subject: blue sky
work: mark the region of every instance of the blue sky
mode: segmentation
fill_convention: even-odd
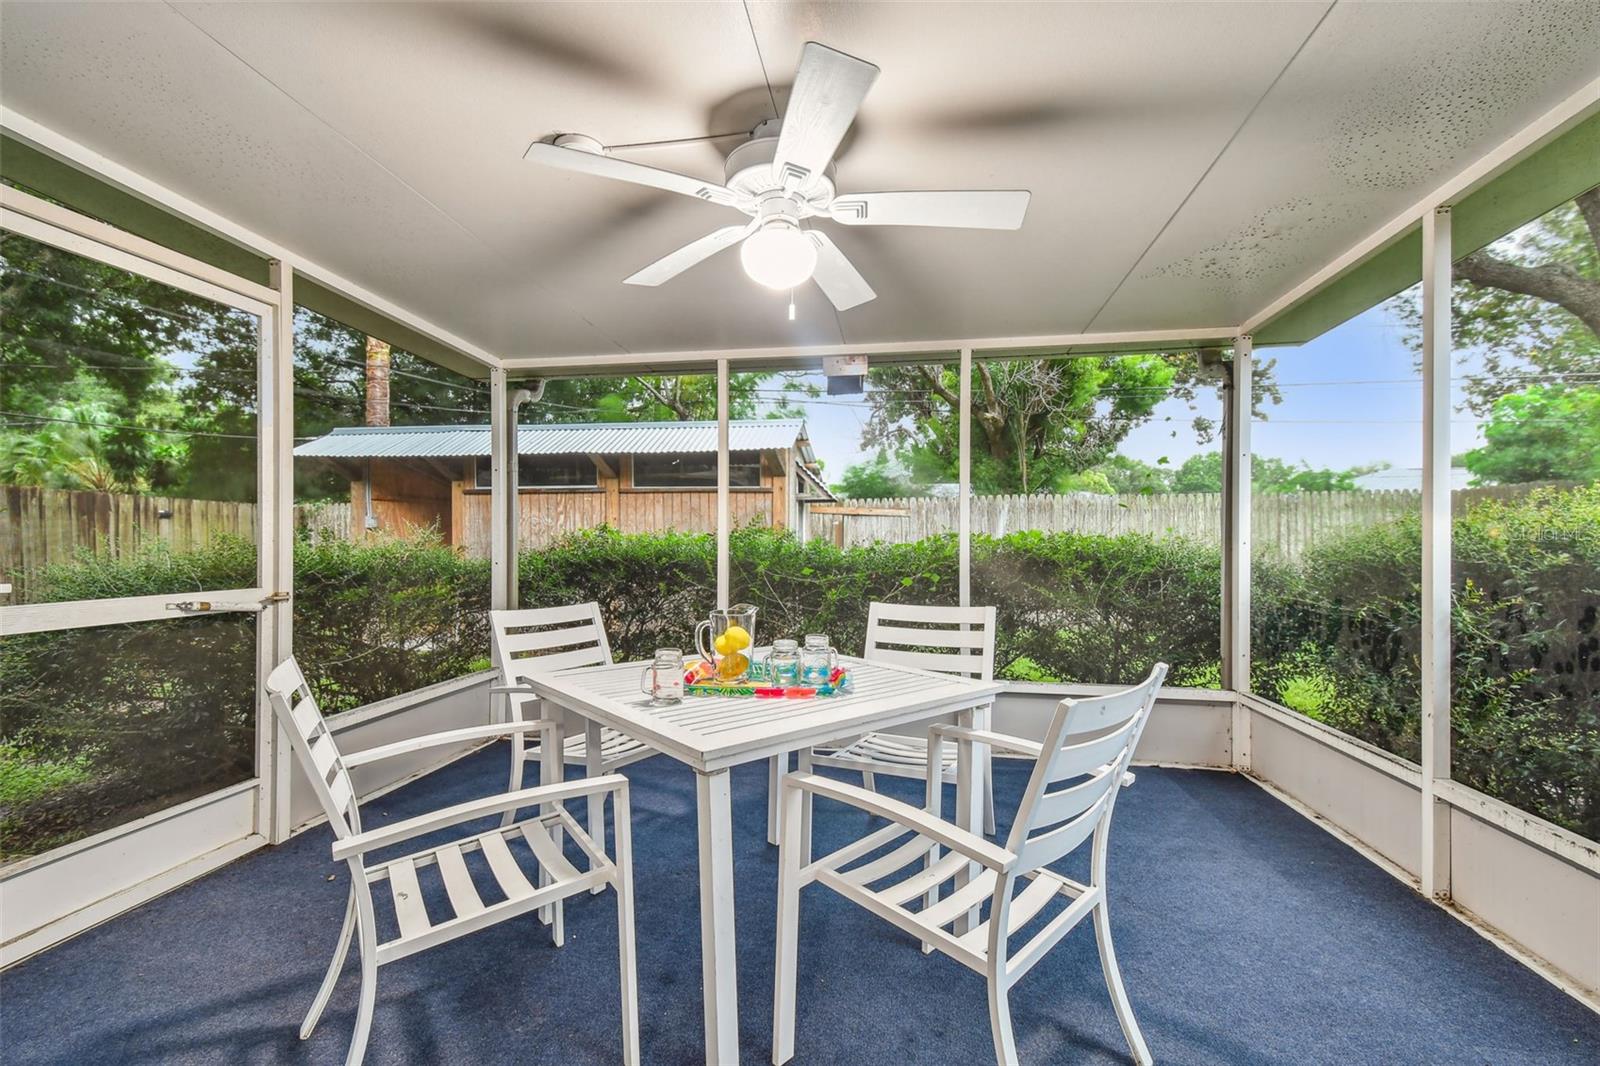
[[[1333,469],[1383,462],[1401,470],[1421,466],[1421,383],[1403,327],[1383,304],[1355,317],[1309,343],[1298,347],[1263,349],[1257,359],[1277,359],[1275,374],[1283,399],[1252,427],[1255,453]],[[868,456],[859,443],[870,409],[861,398],[823,397],[803,403],[814,448],[832,477]],[[1191,423],[1195,413],[1180,399],[1158,404],[1151,420],[1128,434],[1119,452],[1154,464],[1164,457],[1175,467],[1197,451],[1214,449],[1217,444],[1198,444]],[[1478,444],[1476,420],[1458,411],[1452,425],[1457,453]],[[1220,421],[1220,403],[1213,392],[1197,400],[1198,412]]]

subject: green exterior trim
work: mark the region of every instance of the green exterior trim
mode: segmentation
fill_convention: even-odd
[[[80,170],[4,133],[0,133],[0,179],[115,227],[258,284],[269,284],[269,260],[147,201]],[[477,379],[487,378],[490,369],[480,362],[439,343],[305,277],[295,277],[296,303],[453,371]]]
[[[1600,116],[1588,118],[1452,206],[1452,250],[1458,258],[1487,245],[1600,183]],[[1420,219],[1417,226],[1253,331],[1256,346],[1302,344],[1421,281]]]
[[[0,176],[6,181],[57,202],[83,214],[263,286],[269,281],[267,260],[130,193],[117,188],[9,136],[0,133]]]

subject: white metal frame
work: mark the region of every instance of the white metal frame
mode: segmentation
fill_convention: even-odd
[[[1595,79],[1369,234],[1331,262],[1233,326],[1031,337],[994,337],[911,342],[541,357],[497,357],[295,252],[9,108],[0,108],[0,126],[17,138],[257,254],[275,261],[273,286],[264,287],[69,211],[38,201],[24,213],[32,220],[51,222],[75,240],[87,235],[122,255],[137,256],[146,267],[170,270],[278,308],[274,405],[262,409],[263,463],[270,420],[278,420],[277,440],[288,442],[293,400],[287,395],[289,340],[293,276],[305,276],[497,372],[502,397],[510,374],[536,371],[545,377],[628,371],[717,368],[724,378],[733,366],[809,366],[826,354],[869,354],[881,361],[946,357],[959,353],[963,372],[961,487],[964,500],[970,490],[968,378],[972,355],[1073,354],[1131,342],[1162,346],[1234,342],[1325,286],[1451,204],[1474,191],[1600,109],[1600,79]],[[1434,706],[1430,723],[1434,756],[1422,773],[1432,786],[1428,808],[1450,806],[1476,813],[1475,800],[1448,778],[1448,723]],[[283,830],[278,819],[284,772],[280,736],[257,797],[264,800],[256,824],[280,840]],[[260,624],[273,632],[271,658],[285,656],[290,644],[288,604],[270,606]],[[719,493],[719,601],[726,602],[726,489]],[[961,602],[969,601],[968,515],[962,506]],[[273,529],[285,529],[283,512],[292,505],[290,478],[279,477]],[[287,590],[290,575],[277,565],[259,571],[263,589],[233,591]],[[1249,766],[1249,740],[1236,729],[1235,746],[1240,770]],[[503,576],[495,581],[496,607],[510,605]],[[23,194],[3,188],[0,203],[14,210]],[[1435,667],[1429,693],[1448,693]],[[51,613],[34,614],[34,625],[53,625]],[[496,575],[504,575],[504,547],[495,556]],[[1429,891],[1449,891],[1435,871]],[[1235,528],[1248,538],[1248,508]],[[1431,600],[1427,607],[1436,625],[1441,606]],[[726,416],[725,388],[719,391],[719,415]],[[1225,421],[1247,422],[1236,412],[1225,411]],[[1429,844],[1437,859],[1442,841],[1432,836]],[[8,613],[5,622],[26,620],[27,614]],[[63,621],[73,608],[58,604]],[[262,544],[273,535],[263,522]],[[1256,702],[1241,691],[1240,702]]]
[[[953,607],[874,602],[870,604],[862,658],[984,680],[993,679],[997,610],[993,607]],[[875,792],[875,774],[930,780],[937,763],[939,780],[952,784],[958,781],[957,754],[929,738],[880,733],[868,733],[842,742],[801,752],[800,768],[807,773],[818,766],[861,773],[864,788]],[[996,831],[990,752],[982,747],[980,757],[984,760],[983,831],[990,836]],[[778,795],[776,790],[769,791],[769,817],[776,828]],[[936,809],[938,792],[930,788],[927,798],[930,809]],[[910,650],[923,647],[944,649],[936,652]],[[990,723],[979,721],[976,728],[987,729]],[[776,831],[768,834],[776,842]]]
[[[944,714],[956,714],[961,725],[971,727],[989,708],[1000,685],[894,665],[849,659],[856,682],[853,691],[797,709],[784,700],[751,702],[728,697],[708,697],[665,708],[650,708],[637,697],[639,663],[543,673],[529,678],[527,686],[549,706],[557,707],[645,742],[695,770],[697,782],[703,999],[707,1066],[735,1066],[739,1058],[730,770],[737,765],[764,761],[839,736],[936,719]],[[982,761],[968,759],[958,786],[958,820],[972,832],[979,832]]]
[[[628,783],[621,775],[542,785],[469,802],[364,832],[349,769],[424,749],[547,729],[550,723],[541,720],[473,727],[411,739],[346,755],[342,753],[292,657],[276,668],[265,684],[271,703],[323,807],[335,837],[331,858],[348,864],[350,883],[344,918],[330,964],[298,1033],[303,1041],[311,1036],[342,972],[353,938],[360,943],[361,985],[357,1016],[345,1066],[358,1066],[363,1060],[375,1005],[378,967],[539,909],[559,906],[566,898],[611,886],[617,894],[623,1059],[630,1066],[640,1063]],[[369,857],[398,844],[500,813],[506,817],[498,827],[400,857],[374,861]],[[592,838],[565,812],[565,801],[583,797],[592,809],[611,799],[615,813],[615,860],[606,855],[604,836]],[[418,867],[437,866],[447,891],[452,917],[439,923],[430,918],[417,877]],[[463,855],[480,851],[506,899],[486,904],[477,892]],[[387,881],[399,933],[379,943],[372,885]],[[538,862],[537,889],[507,847],[508,838],[524,839]],[[562,833],[570,833],[588,859],[588,872],[581,872],[567,860],[561,848]],[[541,813],[518,822],[513,815],[536,805]],[[562,941],[558,923],[553,936],[558,947]]]
[[[1106,877],[1109,831],[1116,797],[1132,777],[1127,771],[1167,670],[1159,663],[1141,685],[1109,695],[1061,701],[1041,743],[967,727],[935,726],[929,733],[929,746],[948,738],[956,743],[964,770],[977,762],[979,749],[1001,748],[1034,758],[1036,765],[1003,848],[938,815],[845,783],[803,772],[784,776],[783,785],[772,1062],[781,1066],[793,1057],[796,1016],[800,891],[816,881],[921,940],[924,951],[938,950],[986,977],[995,1059],[1002,1066],[1018,1063],[1008,990],[1085,918],[1093,917],[1104,977],[1121,1027],[1137,1064],[1153,1062],[1128,1000],[1112,944]],[[814,796],[834,799],[891,823],[819,859],[813,857],[804,815]],[[1092,840],[1089,880],[1080,884],[1048,867]],[[1008,940],[1054,904],[1062,904],[1019,950]],[[928,793],[938,795],[943,778],[937,766],[929,762]],[[989,899],[988,918],[981,920],[980,905]],[[954,883],[941,897],[940,885]]]
[[[167,621],[204,614],[242,613],[257,615],[256,739],[255,774],[248,780],[105,831],[44,856],[8,867],[0,877],[6,901],[40,900],[28,918],[8,928],[0,962],[11,962],[72,935],[106,917],[286,833],[287,793],[276,733],[260,686],[278,654],[287,652],[287,604],[275,594],[286,588],[292,517],[292,477],[285,477],[293,432],[283,433],[284,412],[293,410],[281,353],[290,350],[282,294],[14,188],[0,186],[0,227],[255,316],[257,323],[257,584],[253,587],[86,601],[0,606],[0,627],[8,636],[110,625]],[[96,852],[99,899],[82,901],[83,872],[77,856]],[[157,839],[163,841],[172,861],[150,860]],[[193,844],[188,850],[178,845],[192,829]],[[121,862],[103,862],[108,855],[121,855]]]

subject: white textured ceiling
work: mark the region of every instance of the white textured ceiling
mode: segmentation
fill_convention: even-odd
[[[1600,73],[1600,3],[1412,3],[738,4],[44,4],[0,2],[0,103],[312,259],[495,354],[534,356],[1213,327],[1239,322]],[[780,106],[802,45],[811,39],[859,56],[884,69],[837,163],[842,191],[1000,187],[1032,190],[1029,218],[1019,233],[826,227],[879,293],[879,299],[839,315],[809,286],[791,323],[778,296],[747,280],[727,253],[656,290],[621,286],[620,279],[668,250],[741,216],[664,192],[540,168],[521,160],[528,143],[556,131],[581,131],[613,145],[745,130]],[[725,141],[617,152],[642,162],[720,179]]]

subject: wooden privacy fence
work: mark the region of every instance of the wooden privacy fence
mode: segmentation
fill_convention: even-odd
[[[197,548],[218,532],[254,539],[257,507],[247,503],[0,485],[0,581],[14,585],[11,602],[23,602],[29,573],[47,564],[69,562],[84,551],[117,558],[155,539],[180,552]],[[1220,543],[1220,493],[1129,495],[975,496],[972,509],[974,533],[994,537],[1021,530],[1109,535],[1138,533]],[[1291,560],[1324,536],[1418,513],[1421,493],[1405,490],[1256,494],[1252,504],[1255,548]],[[811,536],[851,545],[908,542],[958,530],[956,498],[893,498],[852,501],[813,509],[806,518]],[[625,494],[618,519],[623,533],[670,529],[707,533],[715,529],[715,493]],[[593,508],[550,511],[536,495],[521,497],[521,535],[523,548],[538,548],[569,532],[603,523],[598,494]],[[349,537],[353,530],[350,503],[334,502],[296,506],[296,524],[316,535]],[[488,555],[488,496],[468,496],[461,547],[471,556]],[[766,493],[733,493],[733,525],[772,523],[771,496]],[[1479,499],[1519,499],[1538,485],[1515,485],[1454,491],[1455,511]]]
[[[1177,536],[1218,545],[1221,541],[1221,497],[1220,493],[1100,495],[1083,493],[1060,495],[1008,495],[972,497],[972,528],[975,535],[999,536],[1023,530],[1109,535],[1133,533],[1155,536]],[[1256,550],[1274,553],[1286,559],[1296,559],[1307,547],[1328,535],[1419,513],[1421,492],[1410,490],[1361,490],[1253,495],[1252,530]],[[958,531],[958,500],[943,497],[862,499],[814,509],[808,518],[810,536],[853,546],[876,542],[901,543]],[[1476,500],[1519,498],[1537,486],[1517,485],[1457,490],[1452,494],[1456,511]]]
[[[217,534],[229,534],[253,541],[256,536],[256,505],[252,503],[0,485],[4,506],[0,510],[0,582],[14,586],[9,602],[26,602],[26,586],[31,573],[46,565],[71,562],[83,552],[113,558],[133,553],[141,546],[158,540],[177,552],[196,550]],[[342,537],[350,535],[350,506],[347,502],[296,506],[296,520],[302,527]]]

